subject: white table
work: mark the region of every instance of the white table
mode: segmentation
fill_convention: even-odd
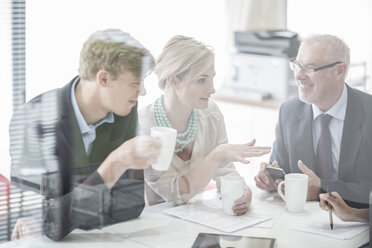
[[[43,236],[32,237],[3,244],[0,247],[75,247],[88,247],[92,248],[99,247],[109,248],[114,247],[149,247],[174,248],[191,247],[196,237],[199,232],[222,233],[220,231],[201,225],[184,220],[172,217],[162,213],[162,211],[170,207],[170,204],[165,203],[146,208],[139,218],[107,227],[101,230],[94,230],[88,231],[76,230],[60,242],[54,242]],[[313,212],[319,210],[318,202],[307,202],[304,212],[297,214],[291,214],[286,211],[277,219],[272,228],[263,228],[251,227],[232,233],[235,235],[258,236],[263,237],[273,237],[277,239],[278,248],[305,247],[336,247],[340,248],[345,247],[357,247],[367,241],[369,236],[368,231],[364,232],[360,235],[350,240],[343,241],[292,230],[286,227],[309,215]],[[268,193],[253,189],[254,193],[253,206],[259,207],[259,204],[265,202],[270,204],[284,206],[284,204],[276,193]],[[198,196],[205,198],[210,197],[215,192],[211,191]]]

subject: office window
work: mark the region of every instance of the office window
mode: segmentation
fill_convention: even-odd
[[[0,173],[9,178],[10,167],[9,146],[9,136],[8,132],[9,128],[9,124],[13,109],[17,107],[24,102],[25,70],[25,0],[0,0],[0,7],[0,63],[1,68],[0,79],[2,89],[0,92],[0,103],[2,107],[2,120],[0,123],[0,135],[2,138],[0,145]]]
[[[26,5],[25,0],[11,0],[7,1],[3,0],[0,3],[0,67],[1,65],[0,81],[2,85],[0,93],[0,102],[2,109],[2,122],[0,122],[0,135],[2,138],[0,145],[0,237],[0,243],[10,239],[15,223],[19,217],[33,216],[36,219],[40,219],[41,200],[39,196],[32,192],[25,192],[9,184],[10,161],[9,154],[9,136],[8,132],[10,119],[13,111],[25,102],[25,83],[26,79],[25,68],[26,60],[25,51],[25,17]]]

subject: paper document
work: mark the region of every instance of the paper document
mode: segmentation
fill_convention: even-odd
[[[266,217],[258,216],[251,215],[248,213],[242,216],[231,216],[224,214],[221,206],[216,199],[211,199],[213,200],[199,201],[189,204],[183,205],[165,210],[164,213],[175,216],[179,218],[183,219],[204,225],[213,228],[217,229],[224,232],[233,232],[244,228],[249,227],[267,220],[271,218]]]
[[[279,218],[284,214],[286,213],[286,211],[285,207],[261,202],[261,203],[257,204],[253,203],[250,207],[249,214],[255,216],[265,216],[270,217],[270,220],[255,225],[255,227],[266,228],[272,228],[275,222]]]
[[[330,229],[329,216],[328,211],[320,211],[311,215],[303,220],[303,221],[292,226],[289,228],[296,230],[311,233],[328,237],[336,239],[345,240],[351,239],[356,236],[369,229],[368,223],[356,222],[344,222],[337,217],[338,216],[333,215],[333,230]]]

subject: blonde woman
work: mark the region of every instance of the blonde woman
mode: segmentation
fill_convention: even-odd
[[[145,170],[145,175],[147,198],[150,205],[166,201],[178,204],[183,204],[197,194],[203,191],[211,179],[215,180],[219,189],[220,177],[226,175],[238,175],[232,162],[250,163],[244,158],[264,155],[270,152],[270,147],[260,147],[254,146],[255,140],[243,145],[237,145],[227,144],[227,136],[223,116],[218,107],[209,97],[215,92],[213,81],[215,75],[214,60],[214,54],[211,48],[191,38],[183,36],[175,36],[169,40],[158,59],[154,70],[159,80],[159,86],[165,93],[152,104],[140,110],[139,117],[142,134],[148,134],[152,126],[165,126],[174,128],[178,131],[175,152],[170,168],[166,171],[157,171],[150,168]],[[244,214],[248,209],[251,199],[251,190],[245,186],[245,192],[242,198],[236,201],[232,211],[239,215]]]

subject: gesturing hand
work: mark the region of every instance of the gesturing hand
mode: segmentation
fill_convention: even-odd
[[[258,157],[267,154],[271,151],[271,147],[265,146],[254,146],[254,145],[256,141],[252,139],[252,141],[246,144],[223,144],[219,145],[216,149],[219,159],[222,163],[236,162],[240,162],[248,165],[249,161],[245,158],[250,157]]]

